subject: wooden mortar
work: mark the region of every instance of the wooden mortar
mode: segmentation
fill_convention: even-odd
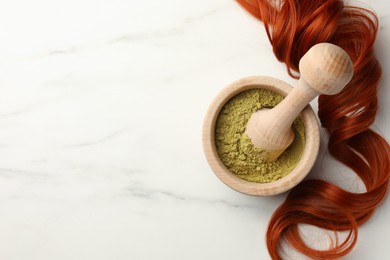
[[[314,165],[319,149],[320,138],[319,137],[319,126],[314,112],[309,105],[300,113],[305,127],[305,145],[301,159],[293,170],[284,177],[276,181],[268,183],[257,183],[244,180],[240,178],[229,170],[223,163],[218,154],[215,142],[215,129],[216,121],[223,106],[231,99],[237,95],[248,90],[255,89],[263,89],[272,91],[285,97],[293,88],[288,84],[275,78],[259,76],[254,76],[241,79],[232,83],[222,90],[213,100],[208,110],[204,121],[202,137],[204,153],[211,168],[220,180],[228,186],[239,192],[250,195],[264,196],[275,195],[286,191],[298,184],[308,173]]]
[[[302,76],[297,87],[293,92],[294,97],[300,96],[300,98],[287,99],[284,105],[285,109],[291,110],[291,106],[301,107],[299,110],[295,109],[295,116],[288,112],[282,112],[278,109],[272,109],[268,111],[275,110],[278,115],[274,118],[279,118],[285,114],[289,114],[289,123],[284,125],[282,130],[279,125],[272,122],[272,115],[268,120],[266,126],[273,128],[272,131],[266,130],[270,133],[276,132],[290,134],[291,124],[303,107],[305,107],[300,114],[304,123],[305,131],[305,145],[301,159],[293,170],[284,177],[276,181],[268,183],[259,183],[246,181],[240,178],[229,170],[222,162],[217,151],[215,140],[215,124],[221,110],[228,101],[237,95],[248,90],[255,89],[263,89],[272,91],[285,97],[294,89],[291,86],[284,82],[275,78],[255,76],[241,79],[229,85],[214,99],[209,108],[204,121],[202,138],[203,142],[203,147],[206,158],[211,168],[220,180],[233,189],[242,193],[250,195],[264,196],[275,195],[287,191],[299,183],[309,172],[312,168],[318,155],[320,139],[319,138],[319,126],[314,112],[308,103],[316,96],[321,93],[332,94],[338,93],[348,83],[352,76],[352,64],[349,59],[345,59],[345,53],[340,52],[340,48],[334,45],[326,43],[315,45],[314,51],[310,51],[302,59],[300,65]],[[248,122],[247,129],[255,124]],[[317,70],[325,67],[325,71]],[[341,62],[338,62],[341,54]],[[279,138],[285,142],[285,138]],[[314,60],[318,59],[317,65]],[[298,101],[294,105],[294,100]],[[254,121],[251,117],[250,121]],[[286,138],[291,139],[291,136]],[[278,157],[280,153],[278,150]]]

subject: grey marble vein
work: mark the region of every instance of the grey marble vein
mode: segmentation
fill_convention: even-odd
[[[66,93],[61,93],[54,96],[35,101],[11,112],[4,113],[0,113],[0,119],[2,118],[6,118],[20,115],[32,112],[35,110],[39,109],[49,104],[54,104],[60,100],[77,96],[86,91],[89,92],[94,89],[96,88],[91,88],[89,87],[85,88],[85,87]],[[54,83],[50,83],[51,86]]]
[[[13,178],[11,179],[18,178],[25,178],[26,176],[32,178],[46,178],[50,177],[50,174],[44,172],[40,172],[32,170],[24,170],[13,168],[1,168],[0,166],[0,176],[4,178]]]
[[[153,200],[157,201],[164,198],[168,198],[175,201],[181,201],[205,204],[212,205],[222,205],[231,208],[238,208],[255,209],[259,208],[249,205],[243,205],[230,202],[225,200],[219,199],[206,199],[198,197],[192,196],[188,196],[165,190],[161,190],[149,189],[141,185],[136,181],[132,186],[128,186],[123,188],[124,193],[129,193],[133,197],[135,197],[149,200]]]
[[[112,139],[117,137],[128,131],[127,129],[118,129],[120,130],[116,130],[111,133],[110,133],[95,140],[81,143],[76,144],[72,145],[65,146],[65,148],[74,148],[90,146],[99,145],[111,140]]]
[[[152,40],[160,38],[164,38],[179,35],[183,33],[184,31],[180,28],[170,28],[170,29],[163,31],[144,32],[138,33],[133,33],[121,36],[108,42],[108,44],[112,44],[126,42],[135,42],[147,40]]]

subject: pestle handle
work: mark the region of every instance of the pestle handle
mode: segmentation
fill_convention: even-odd
[[[348,54],[341,48],[336,45],[328,43],[321,43],[314,46],[300,59],[299,66],[301,76],[300,80],[304,80],[312,88],[316,90],[321,94],[332,95],[339,93],[349,82],[353,76],[353,64]]]
[[[331,95],[339,93],[351,79],[353,75],[353,64],[350,58],[346,52],[338,46],[328,43],[321,43],[312,47],[301,59],[299,65],[301,76],[295,88],[274,108],[267,110],[263,109],[258,111],[253,114],[247,124],[246,133],[249,137],[254,145],[266,151],[261,154],[267,161],[273,161],[291,144],[294,138],[294,134],[291,127],[293,122],[299,114],[310,101],[320,94],[324,94]]]

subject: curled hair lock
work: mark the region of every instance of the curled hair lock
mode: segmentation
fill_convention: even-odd
[[[353,193],[327,181],[316,179],[306,180],[291,190],[283,204],[275,211],[269,223],[266,239],[268,249],[272,259],[282,259],[280,253],[282,240],[300,252],[314,259],[335,259],[346,255],[352,250],[357,240],[358,227],[367,221],[386,196],[388,188],[390,172],[390,147],[384,138],[369,128],[374,121],[377,110],[377,91],[381,76],[381,68],[374,54],[373,45],[376,37],[378,26],[377,16],[371,11],[360,7],[346,6],[342,0],[237,0],[239,4],[255,17],[263,22],[277,60],[285,63],[289,74],[295,78],[299,78],[298,64],[300,59],[314,44],[328,42],[340,46],[350,55],[354,65],[354,75],[351,81],[342,92],[333,96],[321,95],[318,100],[318,114],[321,124],[327,131],[329,135],[328,150],[333,157],[354,171],[364,183],[366,191],[362,193]],[[311,248],[305,242],[298,229],[298,224],[307,224],[333,231],[347,231],[348,235],[342,242],[336,239],[330,248],[322,250]]]

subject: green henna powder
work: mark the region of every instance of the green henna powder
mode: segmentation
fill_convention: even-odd
[[[283,98],[282,96],[269,90],[259,89],[253,89],[241,93],[234,97],[225,104],[220,113],[216,121],[215,134],[216,145],[218,153],[222,161],[229,170],[241,178],[251,182],[266,183],[275,181],[287,175],[298,163],[302,155],[305,143],[305,133],[304,124],[300,116],[293,122],[293,128],[295,136],[293,142],[278,159],[272,162],[267,162],[258,156],[262,149],[254,147],[249,138],[244,132],[248,121],[251,115],[256,111],[262,108],[271,108],[277,105]]]

